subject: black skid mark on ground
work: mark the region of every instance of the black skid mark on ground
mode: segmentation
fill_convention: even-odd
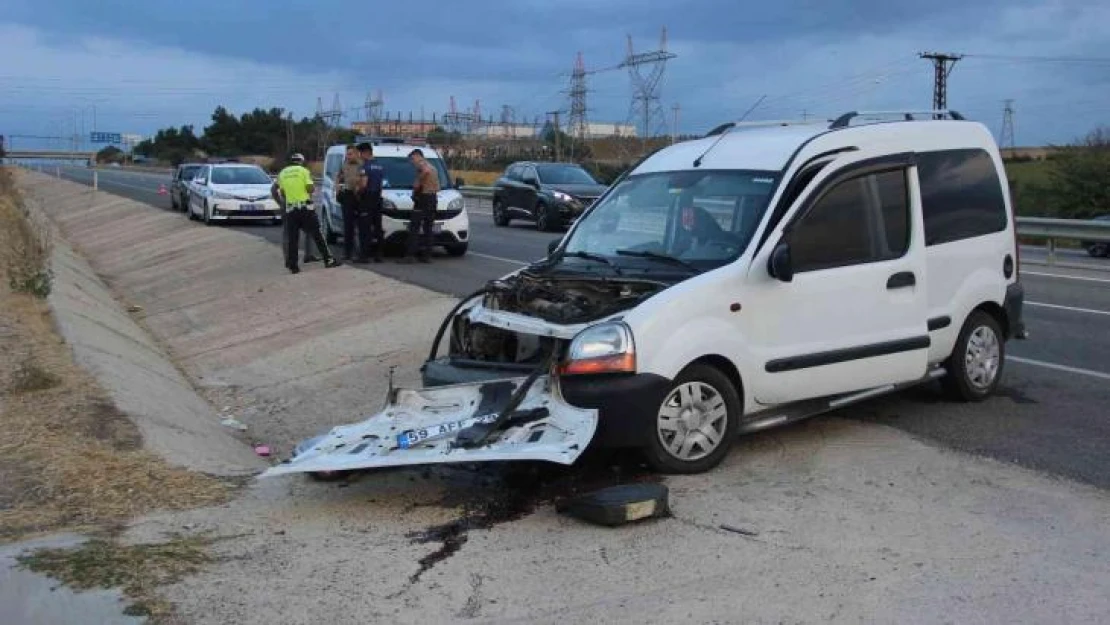
[[[1040,403],[1039,401],[1026,394],[1024,388],[1011,387],[1007,386],[999,386],[994,393],[998,396],[1007,398],[1018,404],[1029,405],[1035,405]]]
[[[418,560],[419,568],[410,578],[410,584],[414,584],[432,567],[456,554],[468,540],[469,531],[487,530],[501,524],[518,520],[535,512],[538,507],[556,503],[560,500],[607,487],[623,484],[661,481],[661,476],[650,471],[635,454],[617,453],[604,458],[583,456],[575,466],[565,467],[544,463],[516,463],[486,464],[473,467],[440,467],[435,470],[444,481],[446,493],[439,505],[450,508],[462,508],[462,516],[449,522],[432,526],[406,535],[414,544],[439,543],[439,547]]]

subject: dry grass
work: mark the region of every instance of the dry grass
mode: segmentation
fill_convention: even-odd
[[[213,477],[168,466],[159,458],[141,449],[141,437],[135,425],[112,404],[92,376],[73,362],[72,353],[57,333],[49,305],[40,294],[13,290],[7,280],[0,285],[0,384],[0,542],[43,531],[86,528],[118,522],[158,509],[184,509],[226,501],[233,492],[233,485]],[[9,171],[0,168],[0,271],[46,271],[49,257],[34,251],[49,249],[49,245],[28,239],[47,233],[28,222],[13,187]]]
[[[452,172],[452,179],[462,177],[468,186],[492,186],[502,172],[477,171],[473,170],[457,170]]]
[[[175,536],[165,543],[124,545],[111,538],[94,538],[75,548],[69,549],[41,549],[18,558],[20,565],[29,570],[50,576],[77,590],[120,588],[122,592],[131,602],[123,612],[129,616],[147,616],[153,624],[167,622],[173,615],[172,605],[157,595],[158,586],[175,583],[199,571],[213,560],[208,548],[214,539],[203,536]]]

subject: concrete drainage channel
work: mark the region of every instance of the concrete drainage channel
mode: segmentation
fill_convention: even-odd
[[[829,419],[742,441],[718,470],[702,475],[659,479],[629,457],[583,457],[575,467],[490,464],[362,473],[331,485],[288,476],[253,482],[231,504],[135,519],[124,531],[128,541],[146,541],[179,532],[236,536],[218,544],[212,566],[162,590],[184,623],[455,622],[624,622],[903,621],[929,613],[929,620],[1023,622],[1097,622],[1105,616],[1110,588],[1110,502],[1104,493],[1010,467],[933,448],[886,427]],[[456,300],[366,272],[340,268],[319,279],[313,267],[294,277],[283,270],[277,249],[248,235],[189,224],[179,216],[41,175],[23,174],[42,208],[101,279],[141,311],[133,315],[215,410],[172,419],[202,419],[215,438],[238,438],[236,455],[259,443],[282,459],[299,440],[374,412],[388,385],[385,371],[395,366],[398,385],[413,386],[431,334]],[[229,416],[246,431],[219,426]],[[622,530],[606,526],[631,520]]]

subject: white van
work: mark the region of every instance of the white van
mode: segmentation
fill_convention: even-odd
[[[718,465],[736,435],[783,424],[936,378],[956,400],[979,401],[989,397],[1000,381],[1008,338],[1025,338],[1015,225],[1002,160],[989,130],[952,112],[898,113],[896,121],[882,121],[888,114],[847,114],[832,122],[726,125],[699,139],[665,147],[645,159],[608,189],[542,260],[493,282],[461,303],[446,319],[423,370],[426,389],[393,393],[382,414],[310,441],[277,473],[439,462],[527,459],[572,463],[588,445],[640,447],[651,465],[662,472],[697,473]],[[351,436],[383,440],[381,447],[358,446],[360,458],[349,456]],[[446,355],[438,357],[438,344],[447,337]]]
[[[397,139],[366,137],[358,137],[355,144],[365,141],[373,145],[375,161],[384,167],[383,192],[384,202],[382,224],[387,245],[396,249],[403,249],[408,234],[407,227],[413,204],[411,194],[415,176],[415,170],[408,158],[410,152],[418,147],[438,174],[441,190],[438,195],[438,206],[433,227],[435,244],[444,248],[449,255],[462,256],[467,252],[469,240],[469,221],[463,196],[457,187],[462,186],[462,181],[451,182],[445,162],[433,148]],[[328,243],[335,243],[344,231],[342,210],[336,196],[336,178],[345,159],[346,145],[330,146],[326,152],[318,212]]]

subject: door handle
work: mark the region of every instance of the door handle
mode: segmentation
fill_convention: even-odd
[[[892,289],[903,288],[913,286],[917,283],[913,272],[900,272],[893,275],[888,279],[887,286],[888,289]]]

